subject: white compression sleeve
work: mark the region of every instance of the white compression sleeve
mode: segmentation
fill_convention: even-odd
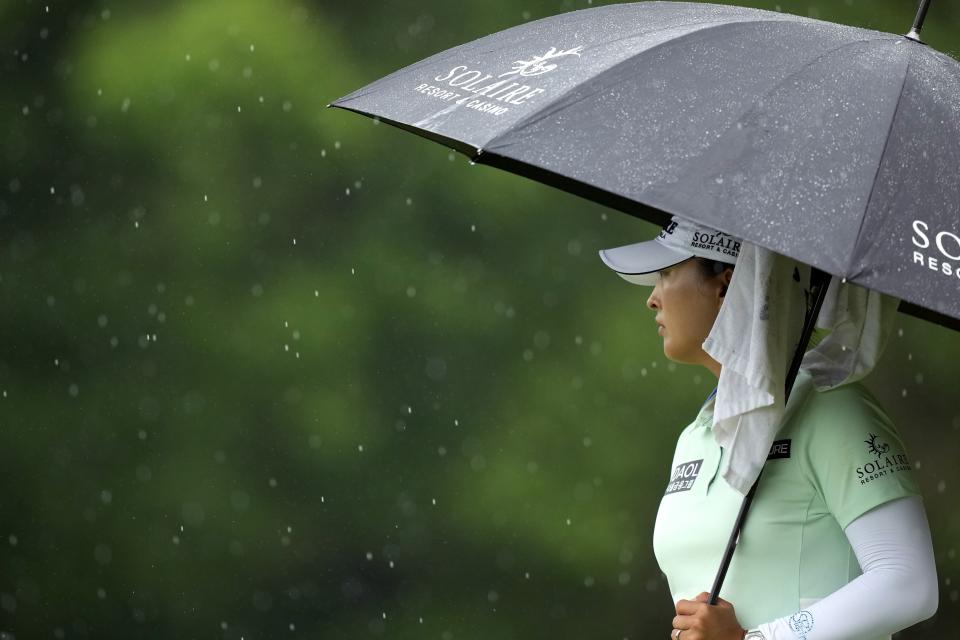
[[[917,495],[888,502],[862,515],[848,525],[845,533],[864,573],[846,585],[801,612],[762,625],[758,628],[768,640],[852,640],[887,636],[930,617],[936,612],[938,603],[938,583],[929,527],[921,498]]]

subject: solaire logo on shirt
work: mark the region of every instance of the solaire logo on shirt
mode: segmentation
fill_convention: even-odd
[[[679,492],[691,490],[701,470],[703,459],[699,459],[677,465],[672,473],[671,478],[664,495],[668,495]]]
[[[890,445],[880,440],[877,435],[871,433],[868,440],[864,440],[868,451],[875,459],[856,467],[856,474],[862,486],[878,478],[902,471],[908,471],[912,469],[906,455],[901,453],[890,454]]]

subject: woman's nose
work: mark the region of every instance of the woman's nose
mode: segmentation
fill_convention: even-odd
[[[651,309],[657,309],[659,304],[657,287],[655,286],[648,297],[646,302],[646,306]]]

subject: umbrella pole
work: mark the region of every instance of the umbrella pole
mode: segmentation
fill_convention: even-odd
[[[831,275],[816,268],[811,269],[811,291],[812,303],[806,314],[802,333],[785,381],[785,396],[784,403],[788,400],[808,344],[811,337],[831,279]],[[716,605],[728,569],[747,515],[757,489],[762,473],[762,468],[760,473],[743,500],[713,585],[710,594],[709,605]]]

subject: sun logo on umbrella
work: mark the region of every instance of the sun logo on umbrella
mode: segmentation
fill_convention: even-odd
[[[568,50],[558,51],[556,47],[552,47],[544,54],[540,56],[535,56],[530,60],[519,60],[515,61],[511,71],[506,72],[500,75],[501,78],[512,75],[518,75],[526,77],[540,75],[551,72],[559,66],[555,63],[545,64],[546,61],[558,58],[564,56],[573,55],[580,56],[583,50],[583,46],[579,46]]]
[[[869,439],[864,441],[868,444],[868,449],[870,453],[878,457],[889,451],[890,447],[889,444],[877,441],[878,436],[873,433],[869,434]]]

